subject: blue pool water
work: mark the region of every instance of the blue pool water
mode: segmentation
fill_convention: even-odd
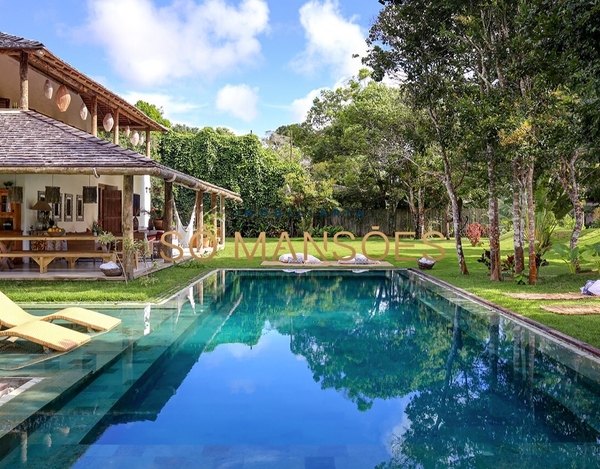
[[[156,324],[111,365],[64,404],[46,410],[39,424],[28,433],[25,458],[22,443],[2,460],[5,467],[94,468],[120,467],[337,468],[587,468],[600,467],[600,363],[591,354],[559,342],[543,332],[404,271],[342,272],[280,272],[230,271],[212,275],[185,292],[171,318]]]

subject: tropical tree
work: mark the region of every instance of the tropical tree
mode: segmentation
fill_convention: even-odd
[[[419,231],[423,231],[426,205],[433,201],[440,203],[440,198],[435,195],[436,181],[428,174],[418,171],[410,161],[422,160],[421,154],[415,151],[412,136],[415,132],[417,121],[406,105],[403,90],[397,87],[390,87],[372,80],[368,71],[364,70],[356,77],[339,89],[323,91],[314,103],[302,128],[309,129],[313,137],[304,139],[304,149],[320,167],[323,173],[330,173],[335,183],[335,196],[343,206],[353,206],[365,208],[382,208],[388,211],[388,220],[393,223],[396,210],[401,203],[406,203],[412,212]],[[432,190],[424,190],[428,184]],[[392,224],[386,230],[393,231]]]
[[[402,83],[409,102],[414,111],[424,114],[428,119],[422,123],[420,137],[425,149],[439,157],[442,169],[434,174],[445,187],[451,204],[456,250],[460,273],[468,274],[460,233],[460,207],[458,190],[462,183],[469,161],[464,151],[461,121],[464,107],[460,104],[471,92],[456,39],[452,33],[455,17],[462,12],[456,10],[457,5],[450,2],[428,2],[424,1],[392,2],[383,1],[385,5],[371,29],[367,42],[371,49],[364,62],[374,69],[373,75],[376,80],[381,80],[388,75],[398,78]]]

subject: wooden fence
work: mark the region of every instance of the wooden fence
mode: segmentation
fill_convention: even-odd
[[[319,211],[313,214],[313,224],[315,228],[327,226],[341,226],[345,229],[353,232],[358,236],[363,236],[374,230],[373,226],[390,237],[396,232],[416,232],[414,219],[409,210],[401,209],[392,214],[385,210],[368,210],[354,209],[350,210]],[[266,231],[268,236],[278,236],[282,229],[294,236],[301,235],[300,229],[299,216],[289,211],[270,209],[252,210],[247,209],[232,212],[228,217],[228,231],[241,231],[244,236],[257,236],[259,232]],[[446,236],[453,231],[452,221],[449,213],[444,210],[436,210],[432,209],[425,212],[425,231],[438,231]],[[487,211],[483,209],[462,209],[461,230],[462,234],[469,223],[478,222],[484,225],[488,223]]]
[[[380,231],[388,235],[392,235],[397,231],[410,232],[415,230],[415,221],[409,210],[401,209],[392,214],[385,210],[364,210],[340,211],[324,216],[315,216],[315,226],[339,225],[355,233],[359,236],[363,236],[373,230],[373,226],[378,226]],[[425,212],[425,231],[439,231],[445,235],[453,231],[451,215],[444,210],[432,210]],[[486,209],[463,209],[461,224],[462,231],[469,223],[478,222],[484,225],[488,224],[488,214]]]

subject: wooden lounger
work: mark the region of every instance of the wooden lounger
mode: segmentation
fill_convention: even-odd
[[[88,342],[91,338],[90,336],[64,327],[46,322],[34,320],[6,330],[0,331],[0,337],[18,338],[42,345],[45,349],[49,349],[64,352],[71,350]]]
[[[42,316],[33,315],[27,312],[0,291],[0,324],[8,329],[34,320],[50,322],[57,320],[63,320],[87,327],[88,330],[105,331],[109,331],[121,323],[121,319],[80,307],[69,307],[48,315]]]

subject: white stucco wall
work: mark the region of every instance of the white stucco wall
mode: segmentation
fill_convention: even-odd
[[[115,186],[121,191],[123,186],[123,176],[101,176],[98,180],[94,177],[71,175],[17,175],[15,185],[23,187],[24,199],[21,209],[21,229],[28,232],[32,226],[36,229],[37,219],[37,212],[30,209],[38,201],[38,191],[45,192],[45,187],[53,185],[61,188],[62,205],[61,210],[61,219],[55,223],[67,231],[82,232],[91,227],[93,221],[98,219],[98,204],[83,204],[84,210],[84,221],[76,221],[76,195],[82,196],[82,186],[102,184]],[[134,193],[139,194],[141,207],[149,209],[149,195],[145,197],[146,192],[145,187],[149,187],[149,176],[134,176]],[[73,221],[64,221],[64,206],[65,194],[73,194]],[[16,176],[8,175],[0,175],[0,183],[6,180],[14,181]],[[147,222],[140,219],[140,227],[146,226]],[[147,179],[147,186],[144,180]]]
[[[44,94],[44,85],[46,78],[31,68],[28,73],[29,89],[29,108],[36,111],[84,131],[91,133],[91,117],[89,113],[85,121],[82,120],[79,113],[82,101],[78,94],[71,91],[71,102],[69,108],[64,112],[59,111],[55,103],[55,94],[61,84],[51,81],[54,91],[52,99],[47,99]],[[18,106],[20,98],[20,81],[19,62],[5,55],[0,54],[0,97],[10,99],[11,105],[16,104]]]
[[[91,134],[91,118],[89,114],[85,122],[81,119],[79,112],[82,102],[78,94],[71,92],[71,103],[66,112],[60,112],[56,106],[54,98],[59,86],[57,82],[52,82],[54,94],[50,100],[44,96],[44,85],[46,78],[31,68],[28,73],[29,85],[29,108]],[[115,186],[122,190],[123,176],[103,176],[99,179],[87,176],[55,175],[53,184],[60,187],[63,195],[63,204],[61,218],[64,213],[64,194],[73,194],[73,222],[57,221],[58,225],[68,231],[83,231],[91,227],[92,221],[98,219],[98,204],[84,204],[84,222],[76,222],[76,195],[82,195],[82,186],[102,184]],[[45,186],[52,186],[52,175],[17,175],[15,184],[24,188],[24,201],[21,212],[21,230],[29,230],[32,225],[36,228],[37,213],[29,208],[36,203],[38,191],[45,191]],[[12,105],[18,105],[20,96],[19,62],[5,55],[0,54],[0,97],[9,99]],[[140,195],[140,205],[142,209],[150,210],[150,191],[145,189],[150,187],[150,176],[135,176],[134,181],[134,193]],[[147,226],[148,215],[142,214],[138,218],[140,228]],[[0,183],[8,180],[15,182],[15,175],[0,175]]]

